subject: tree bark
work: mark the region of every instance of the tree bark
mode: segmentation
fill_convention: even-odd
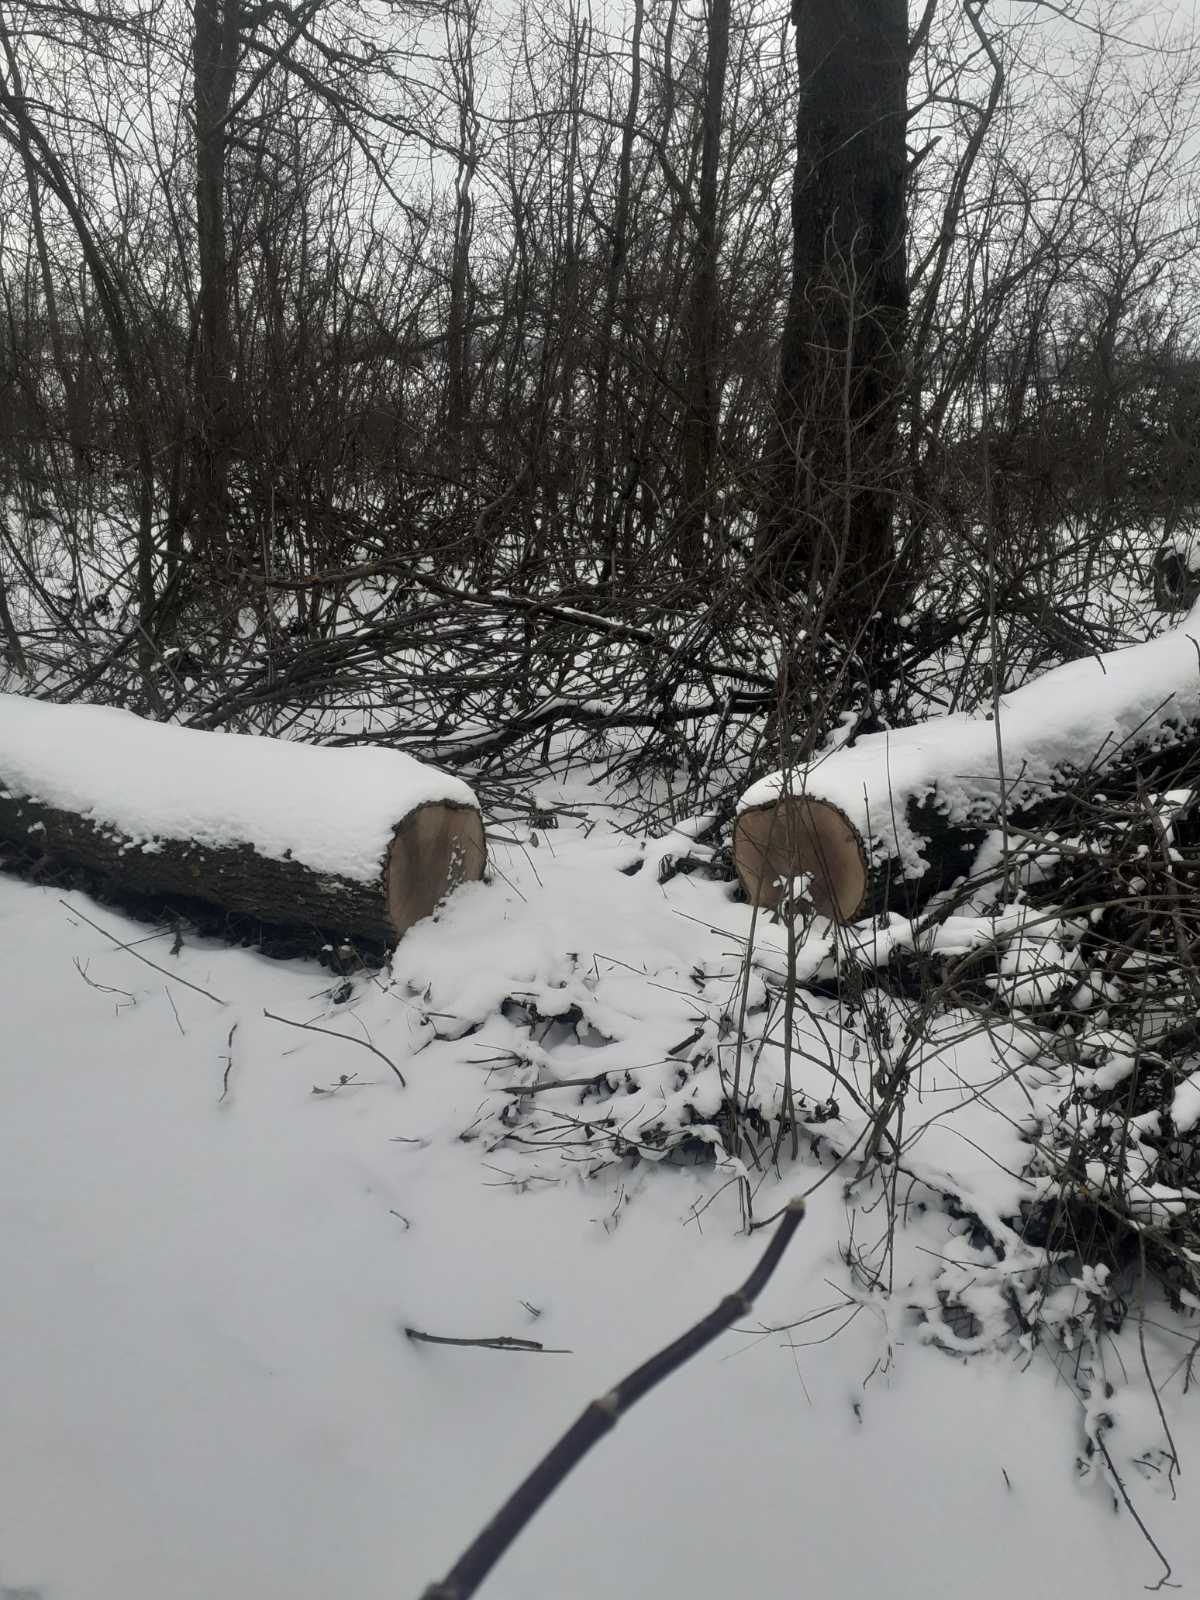
[[[704,545],[710,520],[712,478],[718,443],[719,401],[720,302],[718,276],[721,235],[718,212],[724,93],[728,59],[731,9],[730,0],[711,0],[708,6],[707,43],[699,192],[696,213],[695,257],[688,317],[687,397],[683,435],[683,504],[680,530],[689,566],[702,566]]]
[[[899,399],[903,389],[907,309],[905,184],[906,160],[907,15],[903,0],[793,0],[792,17],[801,84],[792,203],[793,279],[782,342],[777,411],[765,461],[766,503],[755,541],[760,580],[771,592],[806,590],[823,601],[832,630],[852,644],[865,621],[888,600],[895,559],[892,532]]]
[[[469,786],[398,751],[378,747],[342,749],[258,736],[202,732],[147,720],[106,706],[59,705],[4,693],[0,698],[0,842],[19,863],[43,857],[47,868],[74,867],[82,885],[120,898],[182,898],[265,923],[388,944],[432,910],[453,886],[482,877],[487,860],[479,807]]]
[[[471,365],[468,327],[472,281],[471,256],[474,231],[474,201],[472,186],[480,158],[480,121],[476,100],[476,40],[478,17],[475,0],[467,0],[460,10],[448,11],[445,24],[452,79],[457,100],[458,130],[458,157],[454,188],[455,204],[450,279],[450,298],[446,342],[447,366],[447,434],[451,471],[458,472],[463,464],[464,435],[470,416],[472,400]]]
[[[276,927],[318,931],[336,941],[360,941],[372,947],[390,946],[458,884],[481,878],[487,858],[480,813],[468,807],[439,802],[420,806],[398,822],[375,883],[315,871],[301,862],[264,857],[249,842],[218,848],[183,839],[158,839],[149,851],[107,824],[8,791],[0,772],[0,839],[26,858],[35,853],[49,871],[59,864],[82,869],[117,899],[196,902]]]
[[[193,63],[193,104],[195,124],[197,258],[199,275],[194,386],[196,405],[192,474],[193,546],[200,555],[211,555],[225,540],[228,509],[228,479],[234,439],[232,405],[229,265],[225,221],[225,190],[230,114],[237,65],[241,0],[194,0]]]
[[[610,420],[614,341],[620,336],[623,350],[629,338],[628,317],[623,318],[618,336],[617,305],[626,269],[631,211],[633,159],[641,97],[642,63],[642,39],[645,16],[645,0],[634,0],[630,54],[630,85],[622,127],[609,254],[602,311],[599,320],[600,339],[597,362],[592,471],[593,497],[592,540],[597,548],[606,548],[610,585],[617,591],[624,552],[618,535],[614,464],[617,454],[617,442]],[[631,484],[624,497],[628,500],[633,480],[627,469],[637,467],[632,458],[625,463]]]

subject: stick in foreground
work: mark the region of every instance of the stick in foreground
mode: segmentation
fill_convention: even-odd
[[[724,1298],[713,1312],[622,1380],[614,1389],[591,1403],[517,1489],[459,1559],[446,1578],[427,1587],[421,1600],[468,1600],[513,1541],[576,1464],[636,1401],[707,1345],[738,1318],[747,1315],[773,1273],[803,1217],[804,1201],[797,1198],[790,1202],[757,1266],[739,1290]]]

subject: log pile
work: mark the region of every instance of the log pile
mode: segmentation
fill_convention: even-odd
[[[752,903],[772,908],[785,898],[844,923],[889,909],[910,913],[972,871],[979,850],[1001,823],[1046,826],[1073,798],[1089,787],[1161,783],[1200,752],[1200,603],[1178,627],[1146,643],[1064,664],[999,700],[997,710],[935,718],[912,727],[872,734],[791,771],[773,773],[742,795],[733,840],[735,866]]]
[[[199,732],[153,723],[112,708],[56,705],[0,694],[0,841],[25,856],[81,869],[123,897],[193,901],[279,928],[304,928],[343,941],[389,946],[458,884],[482,878],[486,862],[485,836],[477,801],[467,785],[395,751],[376,748],[337,749],[254,736]]]

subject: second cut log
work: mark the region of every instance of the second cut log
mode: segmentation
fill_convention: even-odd
[[[995,719],[990,711],[933,718],[916,726],[868,735],[805,766],[764,777],[741,796],[732,847],[739,877],[753,904],[771,908],[787,897],[843,923],[890,908],[910,913],[972,871],[980,847],[1003,819],[1043,819],[1054,804],[1096,784],[1152,783],[1193,755],[1200,741],[1200,611],[1198,604],[1177,628],[1142,644],[1064,664],[1001,699]]]

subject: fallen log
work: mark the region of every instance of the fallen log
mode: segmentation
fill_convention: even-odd
[[[481,878],[486,862],[485,836],[477,801],[467,785],[394,750],[366,747],[340,749],[256,736],[202,732],[151,722],[112,707],[58,705],[0,694],[0,842],[83,870],[125,896],[180,897],[278,927],[300,927],[375,946],[392,944],[458,884]]]
[[[1046,822],[1051,806],[1090,785],[1154,781],[1195,750],[1200,736],[1200,607],[1198,603],[1178,627],[1146,643],[1064,664],[1000,699],[996,718],[990,710],[931,719],[916,726],[869,735],[793,770],[771,774],[755,783],[741,796],[733,841],[734,864],[751,903],[771,908],[787,897],[844,923],[891,908],[910,913],[972,870],[981,847],[1003,820]]]

